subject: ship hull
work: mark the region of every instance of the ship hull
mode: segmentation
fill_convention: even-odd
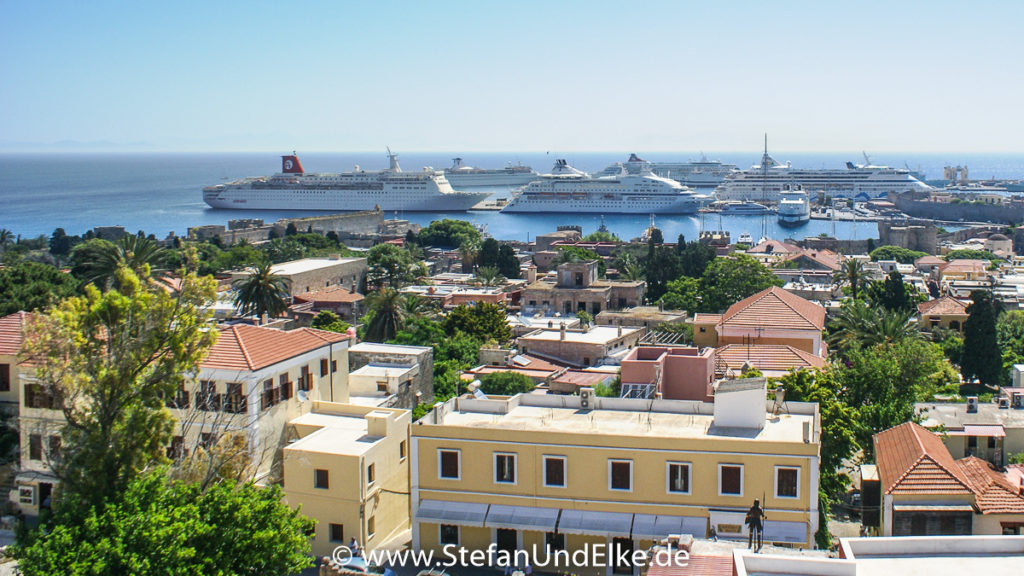
[[[489,196],[490,192],[431,194],[404,194],[396,190],[369,189],[361,190],[266,189],[254,190],[241,188],[223,190],[215,192],[204,192],[204,201],[213,208],[220,209],[350,211],[372,210],[376,208],[386,211],[456,212],[469,210]]]
[[[778,221],[779,225],[783,227],[792,228],[798,227],[803,225],[809,222],[810,218],[808,217],[790,217],[786,218],[780,217]]]
[[[588,200],[574,201],[554,198],[550,199],[532,198],[523,200],[515,198],[500,211],[511,213],[572,213],[629,214],[696,214],[700,207],[699,201],[690,199],[669,201],[656,203],[621,201]]]
[[[494,174],[480,173],[461,174],[456,172],[446,172],[445,177],[453,188],[465,188],[491,186],[521,186],[539,178],[539,175],[531,173],[521,174],[498,173]]]

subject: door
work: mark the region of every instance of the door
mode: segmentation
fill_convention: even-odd
[[[496,543],[498,550],[504,550],[513,553],[518,549],[517,531],[509,529],[497,529],[496,539]]]
[[[48,483],[39,483],[39,505],[40,509],[49,509],[51,505],[52,484]]]
[[[632,556],[634,548],[633,540],[626,538],[614,538],[612,546],[613,573],[618,574],[633,574]]]

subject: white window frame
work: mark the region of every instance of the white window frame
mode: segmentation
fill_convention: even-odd
[[[568,484],[567,465],[567,457],[563,455],[542,455],[542,483],[544,487],[555,488],[567,488]],[[546,464],[547,460],[559,460],[562,462],[563,474],[563,485],[548,484],[546,475],[547,469]]]
[[[773,494],[775,498],[790,500],[798,500],[800,496],[801,470],[800,466],[784,465],[778,465],[774,467]],[[779,494],[779,472],[782,470],[795,470],[797,474],[796,485],[796,496],[785,496]]]
[[[718,496],[739,497],[743,497],[744,493],[745,468],[743,464],[735,463],[718,463]],[[724,493],[722,489],[722,471],[724,467],[738,467],[740,470],[740,492],[736,494],[732,493]]]
[[[442,546],[448,545],[461,546],[461,526],[457,525],[445,524],[438,524],[438,543]],[[457,540],[454,544],[450,543],[445,543],[443,540],[443,531],[444,526],[454,526],[456,529],[456,540]]]
[[[633,460],[629,459],[619,459],[609,458],[607,467],[608,489],[613,492],[633,492],[634,482],[634,471]],[[613,474],[612,472],[614,463],[628,463],[629,467],[629,489],[615,488],[613,486]]]
[[[492,458],[492,470],[493,474],[492,479],[495,484],[512,485],[517,485],[519,477],[518,470],[518,454],[513,452],[494,452]],[[512,463],[513,461],[512,471],[514,480],[511,482],[500,480],[498,478],[498,463],[499,457],[507,457],[505,456],[512,457]]]
[[[461,449],[445,448],[437,448],[437,472],[439,480],[461,480]],[[456,453],[457,459],[457,475],[455,478],[443,476],[442,455],[446,452],[452,452]]]
[[[674,461],[666,461],[666,494],[684,495],[688,495],[692,494],[692,462]],[[688,489],[685,491],[676,491],[671,489],[671,483],[672,477],[671,472],[672,466],[686,466],[686,484]]]

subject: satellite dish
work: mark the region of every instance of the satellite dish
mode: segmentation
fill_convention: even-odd
[[[296,394],[296,396],[300,403],[304,403],[308,400],[308,396],[306,391],[299,390]]]

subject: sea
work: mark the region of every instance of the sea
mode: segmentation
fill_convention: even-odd
[[[9,153],[0,155],[0,226],[26,238],[52,233],[58,226],[70,234],[82,234],[96,226],[124,226],[129,232],[143,231],[163,239],[170,231],[183,236],[191,226],[226,223],[235,218],[261,218],[268,223],[280,218],[319,214],[307,211],[270,211],[211,209],[202,200],[202,187],[243,177],[268,175],[280,170],[279,153],[138,153]],[[386,214],[425,226],[440,218],[466,219],[498,239],[528,241],[561,225],[579,225],[587,235],[603,223],[613,233],[624,239],[639,237],[652,221],[650,215],[600,214],[504,214],[494,211],[474,211],[458,213],[408,212]],[[653,222],[670,242],[681,234],[692,240],[703,229],[725,229],[735,238],[745,233],[757,239],[763,236],[778,239],[831,235],[844,240],[878,237],[875,222],[838,222],[815,220],[795,229],[779,227],[774,216],[726,216],[706,215],[656,215]],[[522,153],[403,153],[399,155],[403,170],[450,167],[454,155],[462,156],[467,165],[494,168],[519,162],[541,173],[549,171],[556,158],[566,158],[572,166],[594,173],[617,161],[626,161],[629,152],[585,153],[530,152]],[[1024,179],[1024,155],[928,154],[897,154],[871,156],[872,163],[906,167],[923,172],[927,178],[941,178],[943,165],[968,165],[972,178]],[[387,167],[384,151],[361,153],[319,153],[299,154],[306,171],[335,172],[350,170],[357,166],[368,171]],[[846,161],[864,162],[860,153],[772,153],[776,160],[805,168],[842,168]],[[707,153],[706,157],[746,168],[759,162],[760,152]],[[699,160],[701,152],[652,152],[639,155],[649,161]],[[508,197],[510,189],[491,189],[494,197]]]

